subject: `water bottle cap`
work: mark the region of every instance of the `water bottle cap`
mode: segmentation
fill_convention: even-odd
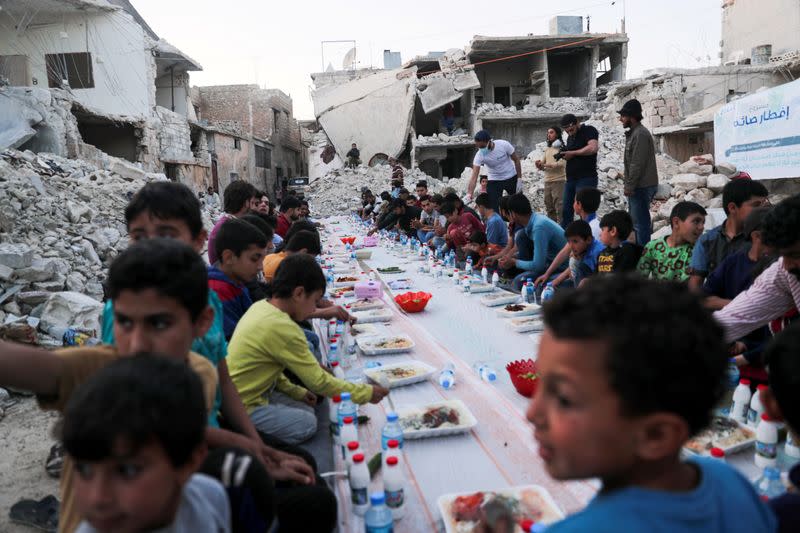
[[[365,458],[363,454],[359,453],[360,454],[355,454],[352,459],[355,464],[361,463],[363,462]]]
[[[392,422],[394,422],[398,420],[398,417],[397,413],[393,412],[389,412],[387,415],[387,421]]]
[[[771,422],[772,420],[772,419],[767,413],[763,413],[761,416],[761,420],[764,421]]]
[[[750,380],[748,379],[740,379],[739,383],[742,385],[750,386]]]
[[[399,448],[399,440],[395,439],[391,439],[387,441],[387,447],[390,448]]]
[[[347,416],[343,418],[343,423],[346,424],[352,424],[354,421],[354,417],[350,416]]]
[[[335,395],[330,399],[335,403],[340,403],[341,401],[341,396],[339,395]]]
[[[383,492],[375,492],[377,493],[372,493],[370,496],[370,501],[373,506],[382,505],[385,503],[385,496]]]
[[[341,392],[341,400],[343,401],[347,401],[351,400],[351,393],[347,392],[343,392],[342,394]]]
[[[766,390],[769,387],[765,384],[760,384],[757,386],[757,390],[760,391]]]
[[[339,366],[339,362],[338,361],[334,361],[332,362],[331,363],[331,367],[335,367]]]
[[[725,452],[721,448],[715,447],[710,450],[710,455],[713,457],[717,458],[721,458],[725,457]]]
[[[359,448],[359,443],[356,441],[351,441],[347,443],[347,449],[353,451]]]
[[[398,463],[398,458],[395,456],[391,456],[387,458],[387,465],[392,466],[396,466]]]

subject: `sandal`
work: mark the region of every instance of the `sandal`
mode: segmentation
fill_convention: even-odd
[[[64,455],[64,449],[63,444],[59,442],[53,445],[50,450],[45,466],[45,469],[48,475],[54,478],[59,478],[63,469]]]
[[[56,533],[58,524],[59,503],[55,496],[49,495],[38,501],[25,499],[13,504],[9,512],[9,517],[12,522],[30,527],[50,533]]]

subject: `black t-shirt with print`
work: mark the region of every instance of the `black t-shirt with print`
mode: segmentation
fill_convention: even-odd
[[[607,247],[599,254],[597,262],[597,273],[615,273],[635,271],[642,253],[642,247],[636,244],[627,242],[623,242],[618,248]]]
[[[598,176],[597,169],[597,153],[589,156],[577,156],[568,161],[566,165],[566,175],[568,180]],[[599,133],[597,129],[592,126],[582,124],[575,133],[575,135],[568,138],[567,143],[566,150],[570,151],[579,150],[587,146],[589,141],[599,139]]]

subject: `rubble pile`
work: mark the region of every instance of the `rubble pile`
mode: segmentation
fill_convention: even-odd
[[[362,187],[367,187],[377,196],[383,191],[389,191],[391,187],[392,168],[385,164],[380,164],[373,167],[362,165],[354,169],[345,167],[331,170],[322,177],[311,181],[309,185],[309,198],[312,204],[312,211],[314,215],[324,217],[338,215],[360,207],[360,194]],[[413,193],[414,185],[421,180],[426,180],[429,185],[429,191],[432,195],[447,186],[443,182],[434,179],[419,169],[405,170],[404,182],[406,187]]]
[[[595,104],[587,98],[571,97],[541,100],[537,101],[532,97],[530,102],[520,109],[513,106],[507,107],[500,104],[486,103],[482,103],[477,106],[475,111],[478,116],[492,115],[495,116],[511,116],[523,114],[544,114],[548,113],[557,114],[563,114],[570,113],[578,115],[587,115],[591,113]]]
[[[457,132],[462,130],[456,130],[453,135],[448,135],[445,133],[440,133],[435,135],[429,136],[418,135],[415,141],[415,146],[438,145],[449,145],[447,144],[459,145],[472,144],[473,140],[471,136],[465,132],[460,134]]]
[[[145,173],[130,163],[114,159],[107,169],[100,169],[84,161],[63,158],[52,154],[25,152],[10,149],[0,153],[0,337],[60,347],[62,340],[50,338],[46,333],[69,327],[97,332],[104,293],[103,284],[109,264],[128,242],[124,216],[125,207],[133,194],[149,180],[164,179],[163,175]],[[207,207],[205,224],[208,228],[218,214]]]

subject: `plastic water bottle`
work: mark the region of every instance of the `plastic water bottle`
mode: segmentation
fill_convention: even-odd
[[[467,257],[466,261],[466,265],[465,269],[466,273],[468,276],[472,276],[474,272],[472,259],[471,257]]]
[[[382,430],[382,448],[385,452],[388,448],[388,443],[390,440],[394,440],[398,441],[398,448],[403,448],[403,431],[400,425],[397,413],[389,412],[387,415],[387,421]]]
[[[351,393],[347,392],[343,392],[341,395],[341,402],[338,409],[338,417],[340,426],[342,425],[345,417],[352,417],[354,426],[357,426],[357,408],[351,399]]]
[[[93,337],[88,334],[80,332],[72,328],[63,328],[54,326],[47,329],[48,335],[56,339],[60,339],[64,347],[79,346],[92,346],[101,344],[101,340]]]
[[[730,408],[733,402],[733,394],[739,384],[740,376],[740,372],[734,358],[729,358],[726,375],[726,385],[725,392],[721,400],[719,405],[721,409],[725,414],[729,414]]]
[[[333,339],[333,338],[336,334],[336,321],[335,319],[331,319],[328,324],[328,337],[329,341]]]
[[[764,410],[760,395],[761,391],[767,389],[767,386],[763,384],[757,385],[757,391],[752,396],[748,411],[747,420],[747,424],[752,427],[757,427]]]
[[[348,470],[352,467],[353,463],[353,457],[359,453],[364,453],[361,449],[358,441],[351,441],[346,444],[345,464]]]
[[[356,419],[351,416],[346,416],[342,421],[340,429],[340,446],[341,444],[342,457],[346,459],[347,455],[347,443],[354,441],[358,441],[358,435],[356,427]]]
[[[732,405],[729,417],[741,423],[745,423],[748,418],[748,413],[751,399],[750,384],[750,379],[741,379],[737,387],[734,392]]]
[[[484,265],[481,270],[481,277],[484,284],[487,284],[489,281],[488,274],[488,270]]]
[[[459,286],[461,282],[461,278],[459,268],[458,270],[457,268],[453,270],[453,279],[455,286]]]
[[[527,301],[528,283],[526,280],[522,285],[520,292],[521,300],[524,303],[528,302]]]
[[[393,533],[393,519],[391,511],[385,504],[385,496],[383,492],[378,493],[373,493],[370,498],[370,506],[364,517],[366,533]]]
[[[350,469],[349,477],[349,481],[351,492],[351,501],[353,508],[353,512],[357,515],[364,516],[370,509],[367,499],[370,477],[364,454],[359,453],[353,456],[353,465]],[[387,510],[391,519],[391,512]],[[370,526],[367,526],[368,531]]]
[[[335,281],[334,275],[332,269],[328,269],[326,275],[326,285],[328,289],[334,288],[333,287],[333,285]]]
[[[329,399],[329,421],[331,433],[333,436],[335,444],[340,444],[340,425],[338,415],[338,408],[341,402],[341,398],[340,395],[335,395]]]
[[[548,301],[552,299],[555,293],[555,290],[552,284],[552,282],[548,282],[545,288],[542,293],[541,298],[542,302]]]
[[[493,287],[497,288],[499,284],[499,279],[500,281],[499,275],[497,271],[495,271],[492,276],[491,281]]]
[[[399,448],[400,445],[398,440],[394,439],[390,439],[386,444],[388,449],[382,452],[382,464],[385,469],[386,463],[388,458],[392,456],[397,456],[398,458],[400,453]]]
[[[800,442],[796,442],[798,441],[791,430],[787,431],[787,437],[784,448],[784,451],[787,456],[793,459],[800,459]]]
[[[455,377],[454,366],[452,363],[448,363],[441,372],[439,376],[439,382],[443,389],[448,389],[452,388],[455,384]]]
[[[764,467],[762,476],[754,482],[754,486],[761,499],[766,501],[777,497],[781,495],[785,492],[785,488],[780,478],[780,472],[777,468],[771,467]]]
[[[358,267],[357,258],[355,251],[352,251],[350,255],[350,261],[349,265],[351,269],[354,269]]]
[[[531,278],[527,278],[527,286],[525,296],[525,302],[530,304],[535,303],[535,287]]]
[[[339,358],[338,345],[336,341],[331,343],[330,349],[327,355],[328,362],[332,364],[333,362],[339,363]]]
[[[345,379],[345,375],[343,370],[339,362],[340,361],[332,361],[331,364],[331,369],[333,373],[334,377],[343,380]]]
[[[345,247],[348,254],[352,252],[352,247],[350,243],[346,243],[346,245]]]
[[[756,437],[754,462],[759,468],[774,467],[777,463],[777,451],[778,433],[777,424],[766,414],[762,414],[762,418],[756,431]]]
[[[478,367],[478,373],[483,381],[493,383],[497,380],[497,376],[495,370],[490,366],[486,364],[479,364]]]
[[[395,520],[402,518],[404,514],[404,489],[405,481],[403,473],[399,464],[399,458],[396,456],[389,456],[386,462],[387,467],[383,474],[385,499],[387,507],[390,509],[392,518]]]

